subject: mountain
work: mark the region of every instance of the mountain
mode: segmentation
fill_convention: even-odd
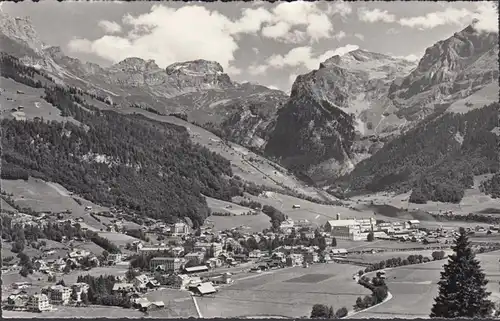
[[[298,77],[293,85],[290,98],[279,112],[276,127],[266,147],[266,153],[281,158],[284,163],[306,172],[315,179],[324,178],[325,174],[336,176],[352,169],[359,159],[367,158],[374,146],[364,138],[378,133],[381,137],[397,131],[404,121],[394,116],[392,111],[388,111],[385,104],[390,87],[395,78],[404,76],[416,65],[412,62],[362,50],[356,50],[341,56],[335,56],[320,64],[319,69]]]
[[[46,46],[38,37],[28,18],[14,18],[0,12],[2,20],[0,27],[0,46],[4,52],[19,58],[25,64],[47,71],[58,84],[77,87],[113,105],[117,108],[134,107],[150,110],[162,114],[176,114],[228,137],[233,141],[249,147],[261,148],[266,142],[275,122],[277,110],[281,108],[288,97],[284,92],[249,83],[240,84],[232,81],[218,62],[202,60],[179,62],[161,69],[154,61],[131,57],[105,68],[93,63],[84,63],[79,60],[65,55],[61,48]]]
[[[471,25],[460,32],[428,48],[418,64],[404,60],[362,50],[356,50],[341,56],[334,56],[321,63],[318,69],[298,77],[293,85],[291,95],[283,108],[279,110],[274,130],[265,149],[266,154],[279,159],[288,166],[304,173],[319,183],[345,174],[354,169],[356,164],[372,155],[388,142],[414,127],[426,117],[447,108],[455,102],[466,99],[485,88],[498,85],[498,33],[479,32]],[[485,105],[467,101],[468,106],[465,111]]]
[[[465,188],[472,188],[474,175],[500,172],[500,136],[495,132],[499,127],[500,104],[496,102],[470,111],[466,113],[447,113],[442,111],[429,116],[413,128],[391,141],[369,158],[360,162],[352,172],[336,180],[336,186],[349,194],[360,194],[387,191],[402,193],[412,191],[410,201],[416,203],[424,203],[430,200],[436,201],[457,203],[463,198]]]

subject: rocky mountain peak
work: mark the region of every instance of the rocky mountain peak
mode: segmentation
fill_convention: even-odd
[[[213,61],[209,61],[202,59],[197,59],[199,60],[180,62],[169,65],[166,69],[167,74],[177,74],[181,73],[189,75],[190,74],[209,74],[222,75],[224,71],[222,66],[217,62]]]
[[[29,17],[13,17],[7,14],[0,10],[0,32],[7,37],[15,40],[27,46],[33,50],[38,53],[42,51],[45,47],[45,45],[39,38],[33,26]]]
[[[159,67],[154,60],[145,60],[141,58],[135,57],[130,57],[125,59],[110,67],[110,70],[114,71],[115,70],[119,70],[127,72],[136,72],[157,71],[161,69]]]

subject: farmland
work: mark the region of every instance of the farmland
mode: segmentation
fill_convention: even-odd
[[[415,265],[405,266],[387,270],[387,283],[393,298],[389,301],[368,311],[353,315],[354,318],[392,318],[396,317],[417,318],[427,318],[430,312],[434,299],[437,294],[437,285],[443,265],[448,261],[444,260]],[[500,275],[498,272],[498,259],[499,251],[477,255],[489,281],[488,290],[492,292],[491,299],[496,302],[500,301],[500,295],[498,287],[498,281],[500,281]]]
[[[212,297],[206,297],[196,298],[202,314],[205,318],[224,317],[274,316],[299,317],[308,316],[313,305],[317,303],[333,305],[334,309],[352,306],[358,296],[369,294],[368,290],[360,286],[353,281],[352,276],[360,267],[333,263],[331,264],[321,264],[313,265],[306,269],[299,267],[289,268],[241,278],[234,284],[220,289],[218,293]]]

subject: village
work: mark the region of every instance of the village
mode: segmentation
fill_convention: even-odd
[[[258,233],[251,233],[240,227],[222,231],[213,231],[209,223],[194,230],[185,222],[168,224],[148,218],[137,230],[126,229],[126,214],[114,208],[107,212],[94,212],[90,206],[84,209],[94,218],[107,219],[106,231],[94,231],[80,218],[65,219],[60,213],[42,213],[35,216],[19,213],[11,214],[10,228],[25,230],[26,238],[31,228],[50,230],[56,229],[60,243],[70,248],[64,256],[54,247],[44,249],[41,256],[31,257],[21,251],[17,254],[18,264],[12,258],[5,260],[2,269],[3,275],[41,276],[32,281],[3,282],[3,308],[7,310],[35,312],[51,311],[70,306],[81,307],[92,305],[115,306],[135,309],[146,313],[163,309],[169,302],[147,299],[147,293],[166,291],[187,291],[192,297],[215,296],[227,286],[252,275],[256,277],[276,270],[297,267],[308,269],[311,265],[331,263],[347,263],[362,266],[367,264],[355,259],[356,255],[386,252],[449,248],[448,243],[455,231],[439,228],[432,230],[421,228],[418,220],[386,222],[372,218],[365,219],[341,218],[340,214],[322,226],[315,226],[305,219],[300,220],[284,219],[278,229],[267,229]],[[112,235],[136,236],[134,241],[116,245],[100,235]],[[86,250],[90,242],[100,245],[101,252]],[[375,248],[368,246],[379,242],[385,242],[383,247]],[[12,245],[13,249],[19,241],[15,240]]]

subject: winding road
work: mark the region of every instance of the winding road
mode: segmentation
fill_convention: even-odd
[[[440,273],[448,260],[442,260],[390,269],[386,269],[386,273],[387,277],[386,282],[392,295],[392,299],[369,310],[357,313],[352,317],[361,319],[370,318],[428,318],[435,298],[438,292],[438,287],[437,283],[440,278]],[[488,290],[492,292],[491,297],[493,301],[500,301],[500,297],[498,281],[500,281],[500,268],[499,263],[500,251],[496,251],[476,255],[489,281]]]

